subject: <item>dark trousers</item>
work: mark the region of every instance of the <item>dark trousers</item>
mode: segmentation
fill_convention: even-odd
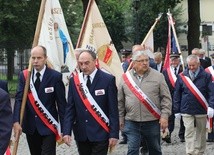
[[[42,136],[39,134],[37,130],[36,130],[33,135],[26,134],[27,140],[29,147],[31,155],[56,155],[56,143],[55,136],[54,134],[50,135]]]
[[[185,133],[185,128],[184,123],[182,118],[181,116],[180,123],[179,136],[180,139],[185,139],[184,135]]]
[[[88,140],[83,142],[78,141],[76,142],[77,144],[79,155],[107,155],[109,142],[108,140],[104,141],[96,142],[91,142]]]
[[[214,118],[213,120],[212,129],[211,133],[208,133],[208,139],[210,139],[214,140],[214,128],[213,130],[214,126]]]
[[[175,124],[175,117],[173,112],[172,116],[171,114],[168,120],[168,127],[170,134],[173,132]],[[180,122],[180,126],[178,135],[180,139],[184,139],[185,129],[185,128],[182,117],[181,116]]]

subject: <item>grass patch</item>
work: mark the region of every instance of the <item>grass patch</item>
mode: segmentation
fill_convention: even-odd
[[[17,89],[18,81],[18,75],[14,75],[13,78],[13,80],[10,80],[8,81],[6,75],[4,75],[0,74],[0,79],[4,80],[8,82],[8,89],[10,94],[10,96],[14,97],[16,93]]]

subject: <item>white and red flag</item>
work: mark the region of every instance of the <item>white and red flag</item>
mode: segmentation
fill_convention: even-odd
[[[60,5],[59,0],[46,0],[45,9],[42,22],[41,30],[39,38],[39,43],[37,44],[44,46],[47,50],[48,62],[51,67],[56,70],[62,73],[63,75],[63,81],[67,87],[69,77],[74,70],[77,64],[75,56],[73,50],[73,45],[70,38],[66,24],[61,6]]]
[[[123,72],[121,65],[120,59],[117,52],[115,47],[109,34],[106,26],[101,15],[97,5],[95,1],[93,0],[89,0],[88,7],[85,16],[81,31],[78,39],[77,48],[79,48],[88,49],[97,53],[99,68],[115,76],[117,84],[118,84]]]
[[[179,54],[180,55],[180,59],[182,67],[184,67],[183,57],[182,56],[180,48],[177,37],[176,32],[174,26],[175,23],[170,12],[167,13],[168,17],[168,39],[167,44],[165,57],[163,69],[166,69],[170,67],[170,55],[171,53],[175,54]]]

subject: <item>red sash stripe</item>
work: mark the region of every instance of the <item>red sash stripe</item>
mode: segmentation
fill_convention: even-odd
[[[110,131],[109,127],[95,111],[94,112],[93,106],[92,106],[84,93],[82,86],[80,83],[80,81],[78,75],[74,75],[74,80],[77,91],[82,101],[87,109],[94,118],[98,123],[99,124],[101,125],[106,132],[109,132]]]
[[[212,79],[214,82],[214,74],[213,67],[211,66],[207,68],[204,70],[212,75]]]
[[[172,73],[170,69],[170,67],[168,67],[166,71],[167,71],[167,76],[168,74],[169,80],[170,82],[174,89],[175,87],[175,81],[173,80]]]
[[[60,135],[59,135],[57,130],[55,126],[50,122],[49,121],[47,117],[45,117],[44,113],[42,113],[38,106],[37,107],[36,102],[33,96],[31,91],[29,91],[28,94],[28,98],[30,102],[36,113],[47,127],[56,135],[56,140],[60,140],[61,139]],[[25,70],[23,72],[25,79],[27,78],[28,72],[29,71]]]
[[[188,82],[184,76],[184,74],[182,73],[180,74],[182,79],[187,87],[196,98],[205,110],[207,111],[207,107],[208,108],[204,102],[198,94],[192,87],[189,82]]]
[[[122,75],[124,80],[126,84],[130,89],[133,93],[141,102],[148,110],[152,115],[158,119],[160,119],[160,116],[149,104],[142,96],[142,95],[139,94],[130,82],[126,75],[127,74],[124,74]]]

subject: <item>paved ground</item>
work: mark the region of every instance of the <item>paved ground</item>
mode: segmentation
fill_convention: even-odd
[[[185,143],[181,143],[179,140],[178,135],[178,120],[176,120],[175,125],[175,130],[172,134],[172,143],[170,144],[168,144],[164,142],[162,142],[162,149],[163,155],[185,155]],[[68,145],[63,144],[59,146],[57,146],[57,155],[78,155],[77,150],[77,148],[75,144],[75,141],[72,141],[72,146],[70,147],[66,146]],[[20,140],[17,155],[30,155],[28,147],[25,136],[26,135],[22,134]],[[127,151],[127,145],[122,145],[118,144],[112,152],[113,153],[109,153],[109,155],[126,155]],[[207,143],[207,148],[205,154],[206,155],[213,155],[214,153],[214,142],[212,143]],[[12,99],[12,103],[14,102]]]

